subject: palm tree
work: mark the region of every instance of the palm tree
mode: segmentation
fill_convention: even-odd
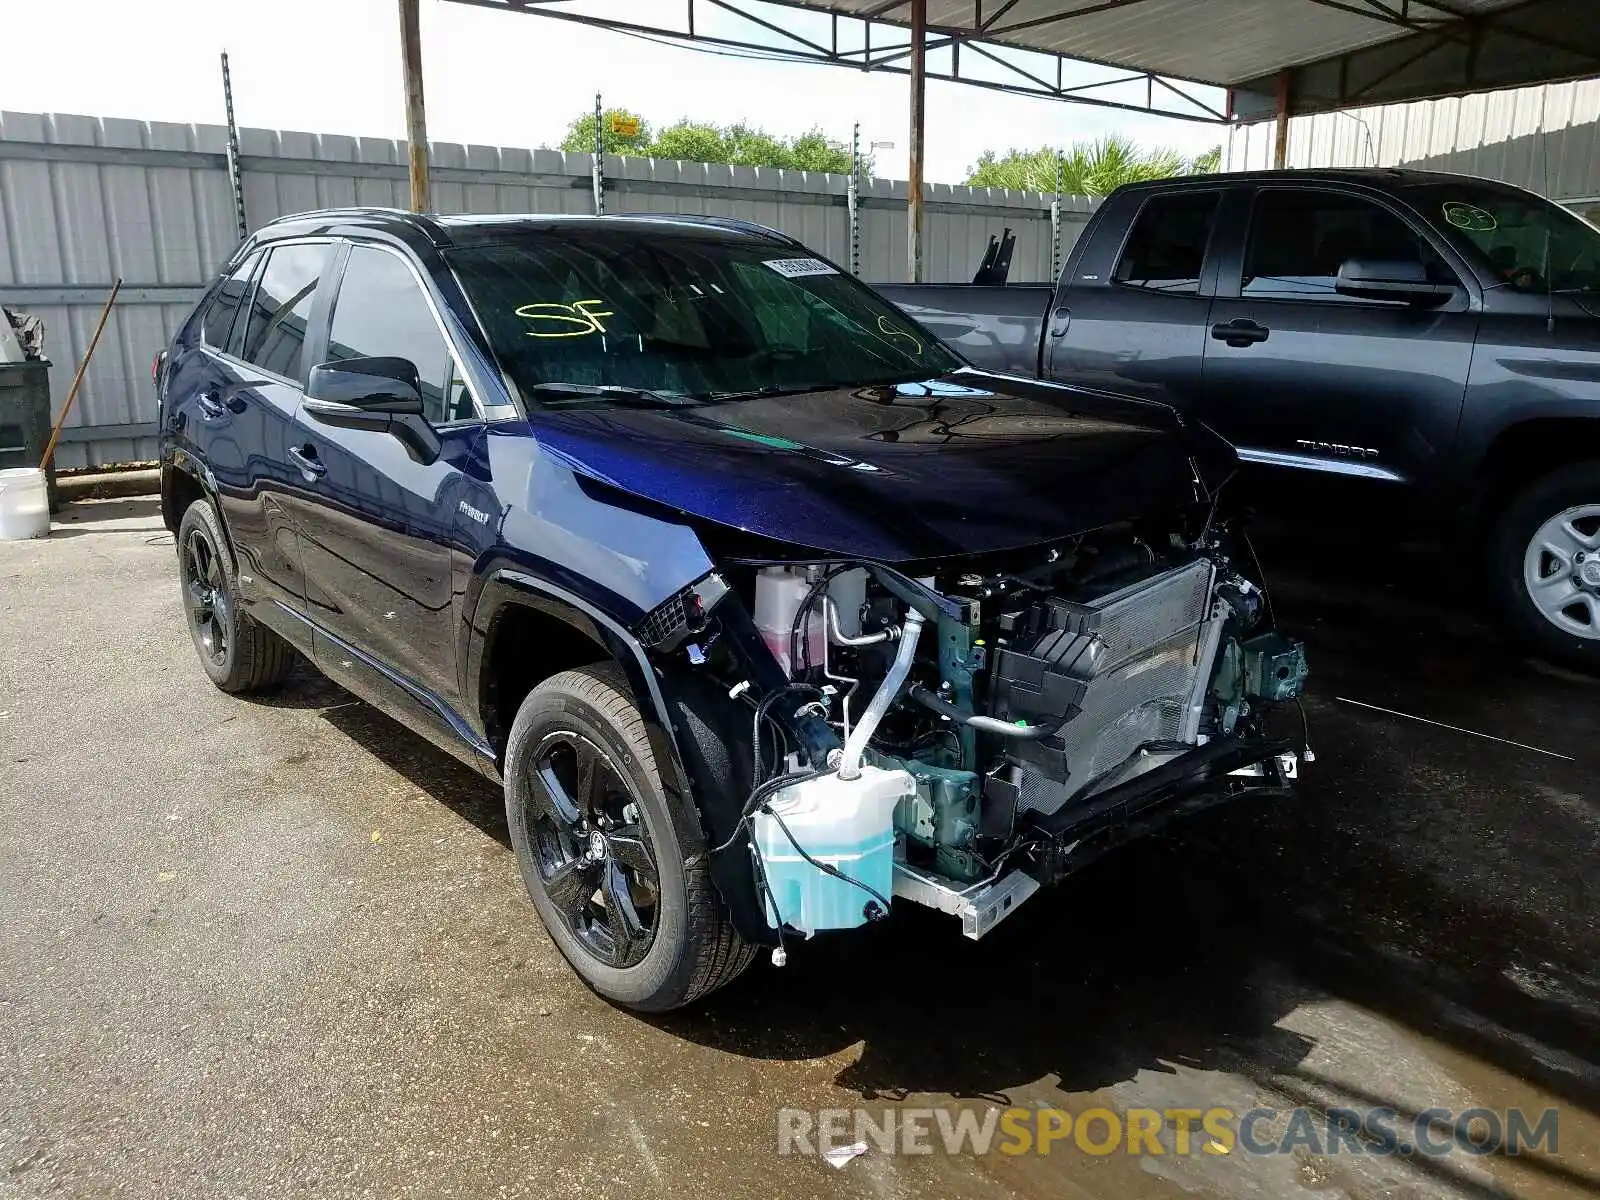
[[[1171,177],[1204,169],[1214,170],[1221,148],[1190,162],[1170,148],[1143,149],[1130,139],[1116,134],[1094,140],[1076,142],[1065,153],[1048,148],[1031,151],[1011,150],[1003,158],[986,151],[969,174],[968,185],[1055,192],[1059,171],[1060,189],[1064,194],[1102,196],[1127,183]]]

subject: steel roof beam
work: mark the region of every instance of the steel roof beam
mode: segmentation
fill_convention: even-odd
[[[1039,19],[1007,26],[998,25],[1019,0],[1001,0],[986,14],[980,0],[974,1],[973,15],[983,24],[972,29],[929,25],[925,51],[953,50],[950,70],[925,69],[925,77],[1011,94],[1039,97],[1206,123],[1226,122],[1226,114],[1171,85],[1166,79],[1139,72],[1129,79],[1115,79],[1065,86],[1059,82],[1065,63],[1079,63],[1128,72],[1130,68],[1075,59],[1067,55],[1008,43],[984,42],[986,37],[1012,29],[1038,27]],[[571,10],[572,0],[450,0],[454,3],[546,18],[693,47],[699,45],[725,52],[744,52],[777,60],[846,66],[909,76],[909,68],[899,64],[915,50],[909,42],[881,48],[872,44],[872,31],[881,24],[904,33],[904,23],[836,13],[832,45],[825,45],[795,33],[731,0],[686,0],[684,26],[658,25]],[[754,31],[749,37],[709,35],[695,18],[699,4],[708,4],[747,21],[782,41],[756,41]],[[964,43],[979,57],[1002,67],[1014,80],[974,78],[958,52]],[[1139,80],[1146,81],[1146,101],[1113,100],[1081,94]],[[863,47],[846,50],[838,49],[837,20],[858,20],[864,32]],[[1033,55],[1055,64],[1056,83],[995,51]],[[1100,0],[1099,4],[1048,20],[1064,19],[1141,3],[1145,0]],[[911,0],[884,0],[871,10],[887,13]],[[1165,92],[1181,103],[1158,102],[1155,86],[1159,81]]]
[[[1400,10],[1394,10],[1395,0],[1364,0],[1390,9],[1396,17],[1412,22],[1402,37],[1289,68],[1292,114],[1330,111],[1361,104],[1381,104],[1561,81],[1600,74],[1600,22],[1595,21],[1593,0],[1524,0],[1504,8],[1480,12],[1462,12],[1439,0],[1403,0]],[[1275,113],[1276,73],[1239,84],[1233,91],[1233,110],[1246,120],[1267,119]],[[1358,0],[1311,0],[1323,7],[1348,9]],[[1420,6],[1449,19],[1436,19],[1412,11]],[[1392,23],[1387,16],[1373,12],[1372,19]]]

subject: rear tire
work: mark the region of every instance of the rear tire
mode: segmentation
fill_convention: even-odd
[[[510,732],[504,777],[508,824],[525,886],[551,938],[583,980],[602,997],[640,1012],[663,1012],[691,1004],[736,978],[753,963],[757,950],[738,935],[710,875],[710,859],[693,800],[665,786],[622,671],[612,662],[559,673],[533,689],[523,701]]]
[[[1535,652],[1551,660],[1589,670],[1600,669],[1600,461],[1565,467],[1529,484],[1511,498],[1493,527],[1490,543],[1490,583],[1499,609],[1520,641]]]
[[[238,573],[219,519],[208,499],[193,501],[184,513],[176,536],[180,581],[187,623],[204,672],[218,688],[230,693],[248,693],[266,690],[280,683],[293,665],[294,651],[287,642],[248,615],[239,596]]]

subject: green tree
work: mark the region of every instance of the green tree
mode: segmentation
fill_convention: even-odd
[[[647,154],[651,138],[649,124],[628,109],[604,109],[602,124],[602,147],[607,154],[642,156]],[[559,147],[563,152],[592,153],[594,149],[595,129],[595,116],[592,111],[573,119]],[[613,117],[637,122],[637,131],[629,135],[618,134],[613,127]]]
[[[1058,169],[1063,194],[1102,196],[1127,183],[1171,177],[1191,172],[1212,155],[1205,155],[1191,164],[1175,151],[1167,148],[1144,149],[1125,137],[1111,135],[1101,139],[1076,142],[1065,153],[1049,148],[1027,151],[1013,149],[1003,156],[985,151],[968,174],[968,185],[1052,192],[1057,186]],[[1220,161],[1220,146],[1213,152]]]
[[[761,129],[738,123],[724,126],[685,117],[664,128],[652,137],[649,124],[626,110],[614,109],[604,112],[603,145],[606,153],[695,161],[847,173],[850,168],[849,146],[830,141],[818,127],[792,139],[779,138]],[[594,114],[588,112],[572,121],[559,147],[568,152],[592,153],[594,144]],[[623,137],[610,128],[613,114],[638,120],[638,134]]]
[[[829,141],[819,128],[814,128],[808,132],[793,140],[790,147],[793,159],[793,166],[804,170],[846,174],[850,171],[851,161],[849,146]]]
[[[693,122],[685,118],[662,130],[648,148],[648,152],[652,157],[710,163],[725,163],[731,161],[733,151],[722,131],[714,125]]]
[[[1188,173],[1193,174],[1209,174],[1218,172],[1221,168],[1222,146],[1218,145],[1194,159],[1190,165]]]
[[[732,152],[731,162],[740,165],[786,168],[793,165],[793,156],[789,147],[780,139],[769,134],[763,130],[736,123],[726,128],[724,134],[728,141]]]

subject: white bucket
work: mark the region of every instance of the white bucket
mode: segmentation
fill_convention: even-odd
[[[46,479],[44,472],[37,468],[0,468],[0,540],[21,540],[47,536],[51,530]]]

